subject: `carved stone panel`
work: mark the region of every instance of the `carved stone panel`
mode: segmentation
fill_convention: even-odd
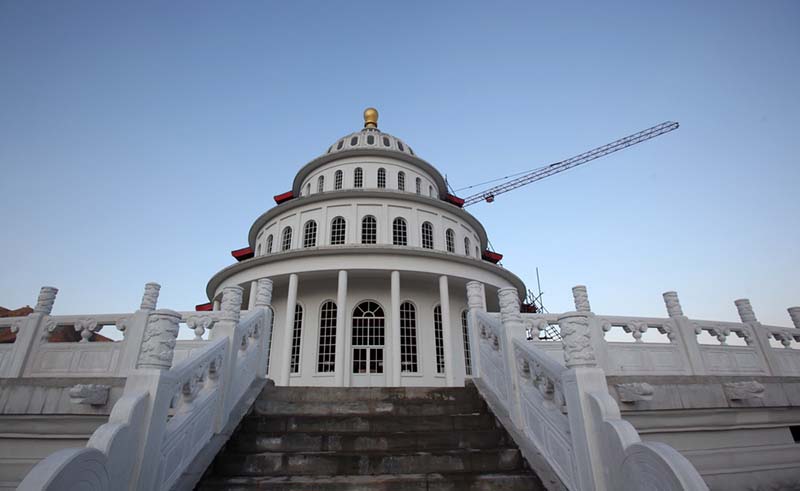
[[[597,362],[594,350],[591,344],[591,332],[589,326],[589,320],[587,314],[571,313],[558,318],[558,323],[561,329],[561,335],[563,340],[564,356],[567,367],[582,366],[596,366]]]
[[[167,369],[171,368],[181,317],[180,313],[169,310],[164,309],[154,311],[148,318],[137,361],[137,368],[146,368]]]

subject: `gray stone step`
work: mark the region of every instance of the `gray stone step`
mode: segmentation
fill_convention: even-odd
[[[353,400],[330,402],[332,401],[296,401],[273,399],[261,399],[256,402],[254,412],[258,415],[353,415],[390,414],[396,416],[406,416],[410,415],[421,416],[453,414],[472,414],[486,411],[486,403],[479,399],[463,398],[459,400],[439,400],[417,399],[387,400]]]
[[[357,490],[364,491],[542,491],[546,489],[535,475],[527,473],[491,473],[489,474],[396,474],[365,476],[357,475],[328,476],[254,477],[216,478],[204,481],[198,489],[202,491],[222,490],[231,491],[250,491],[256,489],[264,489],[274,491],[349,491]]]
[[[493,429],[497,427],[494,417],[489,414],[444,415],[424,416],[396,416],[387,414],[378,415],[342,416],[338,415],[324,416],[264,416],[252,415],[247,417],[242,426],[243,432],[327,432],[336,433],[377,431],[375,432],[450,431],[484,429]]]
[[[331,451],[357,452],[386,451],[421,449],[445,449],[492,448],[505,447],[512,443],[503,429],[479,429],[470,431],[407,432],[327,433],[284,433],[280,432],[260,433],[237,433],[227,445],[231,451],[239,453],[278,452],[308,452]]]
[[[267,452],[252,454],[239,454],[225,451],[213,466],[217,476],[260,476],[347,475],[409,474],[448,473],[486,473],[522,470],[524,465],[519,450],[515,448],[505,449],[476,449],[444,450],[425,452],[360,453],[342,452],[311,452],[295,453]]]
[[[425,401],[454,402],[472,400],[478,401],[482,400],[474,386],[463,388],[412,387],[406,388],[376,387],[363,388],[325,387],[281,387],[269,386],[263,390],[258,400],[275,400],[297,402],[320,402],[335,403],[353,401],[384,401],[395,402],[406,401],[410,402]]]

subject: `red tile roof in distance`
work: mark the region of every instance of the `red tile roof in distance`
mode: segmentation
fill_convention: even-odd
[[[247,259],[254,257],[254,252],[252,248],[248,246],[248,247],[243,248],[231,251],[231,255],[238,261],[240,262]]]
[[[460,208],[462,208],[464,204],[465,200],[456,196],[451,194],[447,194],[446,197],[446,201],[459,207]]]
[[[213,310],[213,306],[211,302],[207,302],[209,303],[199,304],[195,306],[195,311],[211,311]]]
[[[284,202],[288,201],[294,198],[293,191],[289,191],[284,193],[277,195],[274,196],[274,201],[275,199],[276,204],[280,204]]]
[[[503,257],[503,255],[498,253],[486,250],[485,249],[482,253],[482,258],[487,261],[497,264]]]

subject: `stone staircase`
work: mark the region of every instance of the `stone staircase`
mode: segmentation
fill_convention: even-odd
[[[268,387],[263,391],[252,410],[217,457],[196,488],[202,490],[312,490],[329,491],[352,490],[443,490],[534,490],[545,489],[536,475],[530,470],[517,447],[487,408],[474,386],[463,388],[348,388]]]

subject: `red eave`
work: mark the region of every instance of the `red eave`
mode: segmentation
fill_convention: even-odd
[[[211,302],[207,302],[209,303],[199,304],[195,306],[195,311],[211,311],[213,310],[213,306]]]
[[[446,201],[459,207],[463,207],[465,200],[454,195],[450,194],[446,194]]]
[[[294,198],[293,191],[289,191],[284,193],[277,195],[274,196],[274,201],[275,199],[276,204],[280,204]]]
[[[247,259],[254,257],[254,250],[250,247],[246,247],[240,249],[231,251],[231,255],[238,261],[240,262]]]
[[[482,258],[487,261],[497,264],[503,257],[503,255],[498,253],[486,250],[485,249],[482,253]]]

